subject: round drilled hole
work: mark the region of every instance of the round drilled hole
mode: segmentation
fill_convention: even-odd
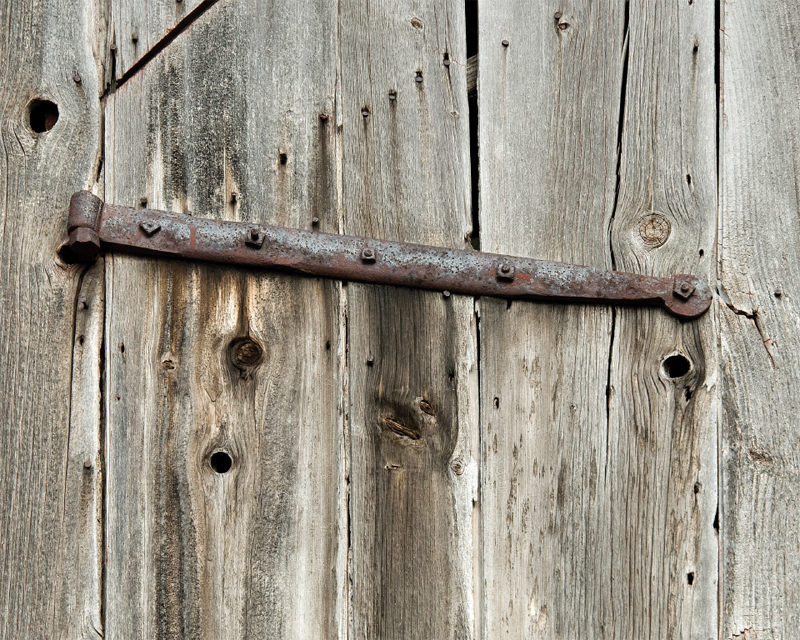
[[[676,379],[685,376],[691,369],[691,362],[684,356],[680,354],[676,354],[668,357],[662,362],[662,370],[665,376],[671,379]]]
[[[29,116],[30,126],[33,131],[37,133],[42,133],[51,130],[58,120],[59,114],[57,105],[53,101],[36,99],[29,104]]]
[[[219,451],[212,454],[210,458],[210,464],[212,468],[216,473],[223,474],[229,471],[232,466],[232,459],[230,455],[223,451]]]

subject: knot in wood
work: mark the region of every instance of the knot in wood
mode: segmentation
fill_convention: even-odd
[[[231,346],[231,360],[234,366],[241,370],[251,368],[258,364],[261,360],[263,355],[263,351],[261,347],[257,342],[250,338],[241,338],[234,341]]]
[[[668,219],[662,215],[654,212],[651,212],[642,217],[639,227],[639,233],[645,245],[652,248],[656,248],[665,244],[671,233],[671,225]]]

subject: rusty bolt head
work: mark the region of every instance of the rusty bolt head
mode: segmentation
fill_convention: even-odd
[[[93,229],[86,227],[78,227],[70,233],[69,245],[72,251],[80,262],[94,262],[100,251],[100,241],[98,235]]]
[[[513,264],[507,263],[501,263],[497,268],[497,280],[512,281],[515,276],[515,268]]]
[[[681,299],[686,300],[692,296],[695,291],[696,287],[693,283],[687,280],[680,280],[676,279],[673,290],[674,294]]]
[[[256,248],[260,248],[263,244],[264,240],[264,236],[259,229],[255,228],[251,228],[248,233],[248,237],[245,241],[247,245]]]
[[[159,231],[161,227],[159,223],[152,220],[147,220],[142,222],[141,222],[139,226],[148,237],[152,236]]]
[[[368,247],[364,247],[361,252],[361,258],[362,262],[367,263],[374,263],[376,260],[376,254],[374,249]]]

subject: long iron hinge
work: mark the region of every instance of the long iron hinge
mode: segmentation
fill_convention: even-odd
[[[104,247],[134,253],[260,267],[269,267],[307,274],[351,281],[428,289],[458,294],[559,302],[626,304],[661,304],[674,315],[684,319],[697,318],[709,309],[713,295],[709,285],[699,277],[683,274],[661,278],[527,258],[323,233],[247,223],[201,219],[190,216],[107,204],[86,190],[73,194],[70,205],[68,227],[71,247],[78,260],[92,262]]]

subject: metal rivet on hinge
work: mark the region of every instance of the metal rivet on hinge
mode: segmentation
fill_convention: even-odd
[[[500,263],[497,268],[496,276],[498,280],[510,281],[514,280],[515,274],[515,268],[513,264],[507,263]]]
[[[259,248],[263,245],[264,239],[264,234],[256,228],[249,229],[248,237],[245,241],[247,245],[255,248]]]
[[[686,280],[680,281],[676,278],[674,285],[674,294],[681,299],[686,300],[694,294],[696,287],[694,284]]]
[[[376,254],[374,249],[367,247],[362,249],[361,254],[361,258],[362,262],[367,263],[374,263],[376,260]]]
[[[148,236],[152,236],[161,228],[160,224],[152,220],[148,220],[140,223],[140,227],[144,232]]]

